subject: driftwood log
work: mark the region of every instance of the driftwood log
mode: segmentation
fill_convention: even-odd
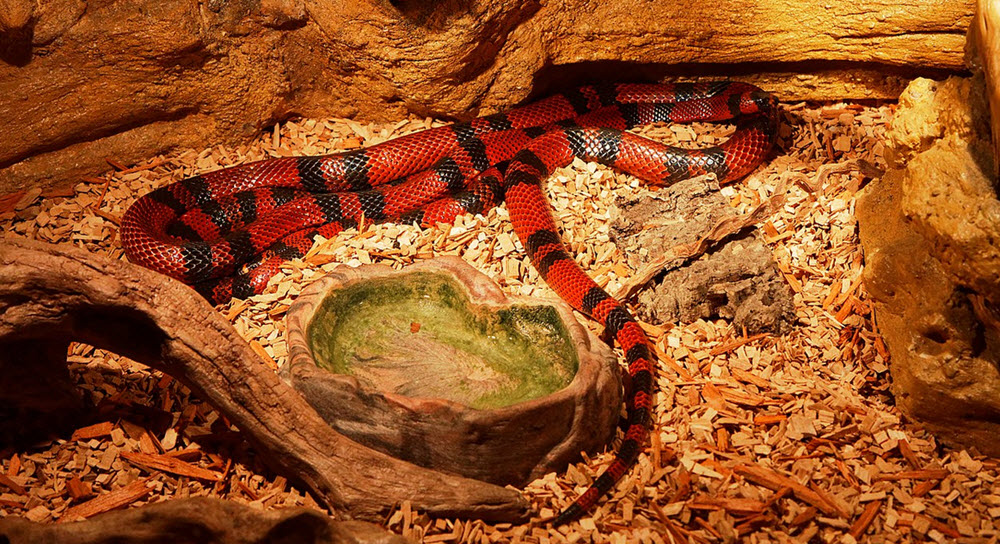
[[[430,514],[517,521],[527,516],[527,503],[517,492],[481,482],[430,471],[370,450],[333,431],[301,396],[278,378],[220,314],[190,288],[146,269],[72,247],[9,239],[0,242],[0,376],[0,404],[4,410],[1,433],[10,436],[12,422],[27,428],[34,426],[30,416],[51,422],[72,412],[61,411],[73,405],[71,380],[66,369],[66,350],[70,341],[82,341],[128,357],[162,371],[181,381],[235,424],[277,472],[303,484],[323,504],[350,518],[376,519],[404,499]],[[27,406],[25,397],[44,400]]]
[[[266,512],[220,499],[191,498],[167,501],[129,510],[106,513],[84,521],[70,523],[40,524],[13,517],[0,520],[0,541],[9,544],[111,544],[115,543],[144,544],[273,544],[291,543],[314,544],[406,544],[409,540],[387,532],[374,524],[356,521],[335,521],[317,511],[303,508],[292,508]]]
[[[736,77],[761,85],[785,100],[868,98],[895,98],[912,76],[964,70],[963,49],[976,0],[935,1],[911,0],[734,0],[722,3],[691,0],[560,1],[454,0],[437,2],[373,0],[340,1],[296,0],[197,1],[193,0],[4,0],[0,2],[0,113],[6,137],[0,139],[0,194],[37,187],[58,187],[107,169],[106,157],[127,164],[173,149],[243,142],[289,116],[346,116],[369,120],[397,120],[410,112],[439,116],[466,117],[505,109],[534,97],[593,80],[652,80],[680,76]]]

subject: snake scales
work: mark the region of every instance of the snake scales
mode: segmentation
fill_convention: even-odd
[[[775,101],[770,95],[750,85],[731,81],[689,84],[621,84],[584,87],[502,113],[407,135],[364,149],[325,156],[276,158],[218,170],[179,181],[142,196],[127,210],[120,229],[128,260],[189,283],[216,304],[261,292],[284,261],[305,255],[317,234],[328,238],[365,220],[392,220],[429,226],[505,203],[515,232],[540,275],[568,304],[598,321],[622,348],[628,368],[627,429],[613,460],[588,490],[552,521],[560,524],[584,513],[627,472],[636,459],[650,430],[654,363],[645,334],[627,310],[586,275],[564,248],[541,184],[554,169],[570,164],[574,157],[601,162],[657,185],[711,172],[721,180],[736,180],[753,170],[770,150],[775,134]],[[725,121],[736,120],[735,133],[719,147],[695,150],[670,147],[624,131],[653,122]]]

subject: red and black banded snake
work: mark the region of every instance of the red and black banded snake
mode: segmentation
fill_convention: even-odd
[[[326,156],[276,158],[218,170],[179,181],[142,196],[127,210],[121,225],[122,242],[129,260],[190,284],[216,304],[262,292],[283,261],[304,256],[317,235],[329,238],[363,219],[432,225],[505,203],[516,235],[542,278],[574,308],[598,321],[623,349],[631,384],[626,399],[627,429],[614,458],[589,489],[552,521],[557,524],[576,518],[594,505],[633,465],[646,440],[651,421],[654,362],[646,336],[627,309],[592,281],[565,250],[541,184],[553,170],[569,164],[574,157],[600,162],[659,185],[711,172],[722,181],[736,180],[758,167],[772,147],[775,133],[775,99],[754,86],[734,81],[686,84],[627,84],[587,86],[498,114],[403,136],[371,147]],[[726,121],[735,120],[737,130],[721,146],[695,150],[675,148],[624,131],[636,126],[657,122]]]

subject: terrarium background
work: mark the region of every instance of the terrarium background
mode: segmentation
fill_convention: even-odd
[[[278,121],[293,117],[350,117],[360,121],[400,120],[409,113],[437,117],[467,117],[494,112],[559,89],[592,80],[656,80],[666,76],[706,75],[737,78],[761,85],[785,100],[895,98],[910,77],[964,70],[963,51],[975,1],[862,0],[858,1],[739,0],[707,3],[697,0],[596,2],[587,0],[506,2],[499,0],[450,0],[446,2],[282,0],[151,1],[5,0],[0,5],[0,108],[5,137],[0,138],[0,194],[32,187],[57,188],[104,169],[107,157],[127,165],[172,149],[242,143]]]
[[[659,79],[666,76],[729,76],[761,84],[785,100],[781,154],[746,181],[722,191],[741,214],[774,197],[796,180],[826,181],[816,192],[791,186],[786,205],[760,227],[796,297],[799,330],[782,337],[745,337],[722,321],[699,321],[681,326],[646,324],[662,360],[654,434],[647,454],[595,516],[558,534],[533,527],[427,518],[404,501],[384,522],[392,529],[426,541],[665,540],[663,532],[707,542],[748,534],[757,541],[857,538],[867,530],[878,539],[989,539],[1000,513],[997,462],[967,450],[939,448],[935,438],[901,416],[886,394],[888,355],[860,277],[864,266],[853,214],[856,192],[867,178],[854,170],[821,172],[822,165],[862,159],[883,168],[881,138],[893,104],[839,101],[896,97],[911,76],[962,72],[973,2],[572,2],[524,3],[457,1],[428,5],[405,2],[109,2],[2,0],[0,7],[0,113],[8,137],[0,138],[0,189],[4,235],[73,243],[120,258],[115,222],[138,194],[196,172],[270,156],[323,153],[369,145],[449,119],[487,113],[590,79]],[[216,495],[262,507],[315,503],[257,462],[232,428],[175,382],[114,355],[78,345],[70,358],[90,399],[120,407],[153,406],[173,419],[166,431],[115,420],[100,421],[40,450],[4,452],[2,511],[42,521],[72,516],[88,496],[76,482],[84,482],[98,494],[110,494],[151,478],[137,505],[170,497]],[[368,226],[319,245],[301,262],[289,263],[269,293],[227,305],[222,311],[263,359],[283,364],[282,317],[302,284],[340,263],[388,262],[394,266],[444,253],[461,255],[513,293],[549,292],[525,260],[502,208],[425,232],[401,225]],[[614,293],[633,271],[608,237],[613,200],[653,194],[634,180],[595,165],[576,164],[553,175],[548,192],[572,250],[597,281]],[[584,489],[607,455],[530,484],[525,494],[547,515]],[[187,463],[220,476],[216,483],[144,467],[133,453],[182,452]],[[725,136],[725,128],[699,126],[645,131],[671,142],[710,144]],[[221,435],[233,440],[231,449],[203,448],[198,441]]]

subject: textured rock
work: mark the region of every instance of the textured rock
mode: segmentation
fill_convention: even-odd
[[[748,234],[729,239],[707,253],[672,260],[665,265],[651,287],[638,295],[640,315],[653,322],[691,322],[697,319],[729,319],[737,329],[753,333],[764,331],[783,333],[795,319],[792,291],[777,271],[771,252],[755,234]],[[616,242],[624,251],[633,267],[640,268],[650,260],[650,256],[664,254],[666,250],[702,239],[721,219],[737,215],[719,192],[718,182],[694,177],[660,190],[655,197],[619,203],[612,232]]]
[[[988,455],[1000,455],[1000,324],[996,310],[1000,295],[1000,203],[997,199],[984,84],[980,77],[972,79],[951,78],[943,82],[916,79],[900,97],[900,107],[892,124],[886,149],[890,170],[866,189],[857,206],[860,233],[866,256],[865,285],[875,301],[879,325],[892,355],[890,366],[897,403],[907,414],[922,421],[947,441],[977,448]]]
[[[0,520],[0,541],[9,544],[108,544],[113,543],[150,544],[168,543],[179,544],[279,544],[283,543],[324,544],[405,544],[409,541],[370,523],[347,521],[334,521],[318,511],[301,508],[292,508],[265,512],[232,502],[207,498],[192,498],[167,501],[118,512],[111,512],[83,521],[73,523],[39,524],[20,518],[10,517]]]
[[[493,0],[331,2],[316,0],[111,0],[103,2],[76,0],[0,0],[0,111],[6,137],[0,139],[0,195],[36,185],[55,186],[106,169],[105,157],[128,163],[180,146],[197,147],[246,139],[280,119],[294,115],[399,118],[408,112],[463,117],[504,109],[534,96],[593,79],[655,80],[670,76],[736,76],[761,84],[787,99],[894,96],[914,71],[962,70],[964,36],[973,12],[973,0],[928,3],[915,0],[864,0],[860,3],[778,0],[762,5],[755,0],[705,4],[696,0],[592,2],[508,2]]]
[[[551,471],[561,471],[582,452],[601,448],[614,436],[622,399],[620,370],[613,351],[573,317],[572,309],[562,301],[507,296],[487,277],[457,257],[440,257],[395,270],[382,264],[340,268],[309,286],[287,312],[287,336],[290,359],[282,371],[284,376],[334,429],[364,445],[418,465],[502,485],[522,485]],[[385,281],[414,281],[414,274],[451,278],[460,293],[443,290],[440,279],[418,285],[417,307],[387,315],[371,297],[360,295],[355,287],[374,284],[373,291],[393,289]],[[504,344],[517,343],[525,337],[563,353],[558,357],[546,357],[534,352],[525,360],[504,357],[487,365],[472,347],[485,335],[505,337]],[[557,386],[530,389],[532,395],[478,408],[471,407],[466,390],[501,389],[521,391],[504,382],[536,381],[550,369],[562,375]],[[447,333],[435,328],[430,312],[453,313],[448,307],[458,305],[469,310],[472,335],[449,344],[460,324],[453,324]],[[353,319],[381,332],[366,333],[360,344],[348,335],[331,334],[331,329]],[[346,354],[348,369],[333,372],[317,366],[330,352],[365,350]],[[362,316],[345,316],[343,307],[329,304],[328,297],[348,297],[346,303]],[[510,310],[512,306],[530,309],[520,319]],[[472,368],[456,379],[452,374],[463,367]],[[393,300],[404,299],[394,292]]]

